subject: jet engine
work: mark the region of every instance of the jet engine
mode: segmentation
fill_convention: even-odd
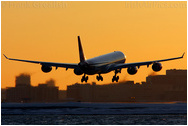
[[[78,75],[82,75],[83,73],[83,71],[79,68],[75,68],[74,71],[75,74]]]
[[[153,71],[157,72],[161,70],[162,68],[162,64],[157,62],[155,63],[153,63],[152,67]]]
[[[52,69],[52,68],[53,67],[49,66],[42,65],[41,70],[46,73],[50,72]]]
[[[137,73],[138,69],[135,65],[134,67],[129,67],[127,70],[127,72],[131,75],[133,75]]]

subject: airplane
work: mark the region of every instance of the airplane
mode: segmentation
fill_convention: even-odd
[[[114,71],[115,74],[112,79],[112,82],[118,82],[119,78],[120,77],[116,75],[119,73],[121,73],[121,69],[126,68],[127,68],[127,70],[128,74],[133,75],[137,73],[137,72],[141,65],[142,66],[146,65],[148,68],[152,63],[152,67],[153,71],[157,72],[161,70],[162,68],[162,64],[159,62],[161,62],[178,59],[184,58],[183,57],[185,53],[180,57],[170,58],[166,59],[149,61],[143,62],[125,63],[126,59],[126,56],[120,51],[116,51],[106,54],[96,57],[90,59],[86,59],[82,46],[80,36],[78,36],[78,40],[79,54],[80,62],[78,63],[67,63],[47,62],[39,61],[25,60],[19,59],[9,58],[3,54],[7,60],[12,60],[24,62],[39,64],[41,65],[41,70],[46,73],[50,72],[52,69],[52,67],[56,67],[56,70],[59,66],[60,67],[66,68],[66,70],[70,69],[74,69],[74,74],[79,75],[83,75],[81,79],[81,82],[87,82],[88,80],[88,76],[86,75],[91,75],[98,74],[95,78],[99,81],[103,81],[103,76],[102,78],[101,74],[104,74]]]

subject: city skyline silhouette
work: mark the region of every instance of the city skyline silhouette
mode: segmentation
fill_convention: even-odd
[[[156,75],[152,74],[146,77],[146,82],[138,83],[133,82],[135,81],[122,81],[118,83],[109,83],[101,85],[96,84],[96,82],[81,84],[82,83],[77,83],[67,86],[67,90],[59,90],[59,86],[56,86],[55,80],[51,79],[48,80],[44,83],[39,83],[38,86],[32,86],[31,81],[32,77],[28,74],[22,73],[16,77],[15,82],[15,87],[7,87],[6,89],[2,89],[4,94],[2,94],[2,102],[24,102],[28,103],[33,102],[64,102],[68,101],[81,102],[170,102],[177,101],[186,102],[187,86],[187,70],[178,69],[180,70],[172,69],[174,70],[167,70],[165,75]]]

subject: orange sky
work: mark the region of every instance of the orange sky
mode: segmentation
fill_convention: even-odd
[[[2,1],[1,16],[1,52],[6,54],[8,57],[33,60],[57,62],[74,63],[79,63],[77,40],[77,35],[81,36],[82,43],[86,57],[90,58],[117,50],[123,52],[127,57],[127,62],[136,62],[168,58],[180,56],[186,51],[184,59],[165,62],[163,64],[163,69],[157,74],[165,74],[166,69],[187,69],[187,2],[163,2],[165,1],[157,2],[128,2],[121,1],[119,2],[97,2],[99,1],[91,2],[60,2],[39,2],[35,1],[31,2],[16,2]],[[64,68],[53,69],[50,73],[42,73],[40,65],[6,60],[2,55],[1,57],[1,87],[3,88],[13,86],[15,85],[15,76],[21,73],[31,73],[31,84],[35,86],[39,83],[43,83],[48,79],[52,78],[56,80],[56,85],[60,87],[60,89],[66,89],[66,86],[81,81],[81,76],[76,76],[70,68],[67,72]],[[136,75],[128,75],[127,71],[125,68],[120,75],[120,80],[133,80],[137,82],[145,81],[146,76],[152,72],[151,65],[148,69],[146,66],[142,66]],[[97,84],[109,83],[115,72],[111,72],[104,75],[104,82],[97,82]],[[89,76],[89,82],[96,81],[96,75]]]

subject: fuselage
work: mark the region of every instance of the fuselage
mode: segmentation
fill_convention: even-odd
[[[121,63],[125,63],[126,59],[126,57],[122,52],[118,51],[116,51],[106,54],[96,57],[86,60],[82,63],[80,63],[80,67],[82,71],[86,74],[91,75],[95,74],[106,73],[111,72],[108,69],[109,65],[111,65]],[[83,66],[85,67],[82,67]]]

